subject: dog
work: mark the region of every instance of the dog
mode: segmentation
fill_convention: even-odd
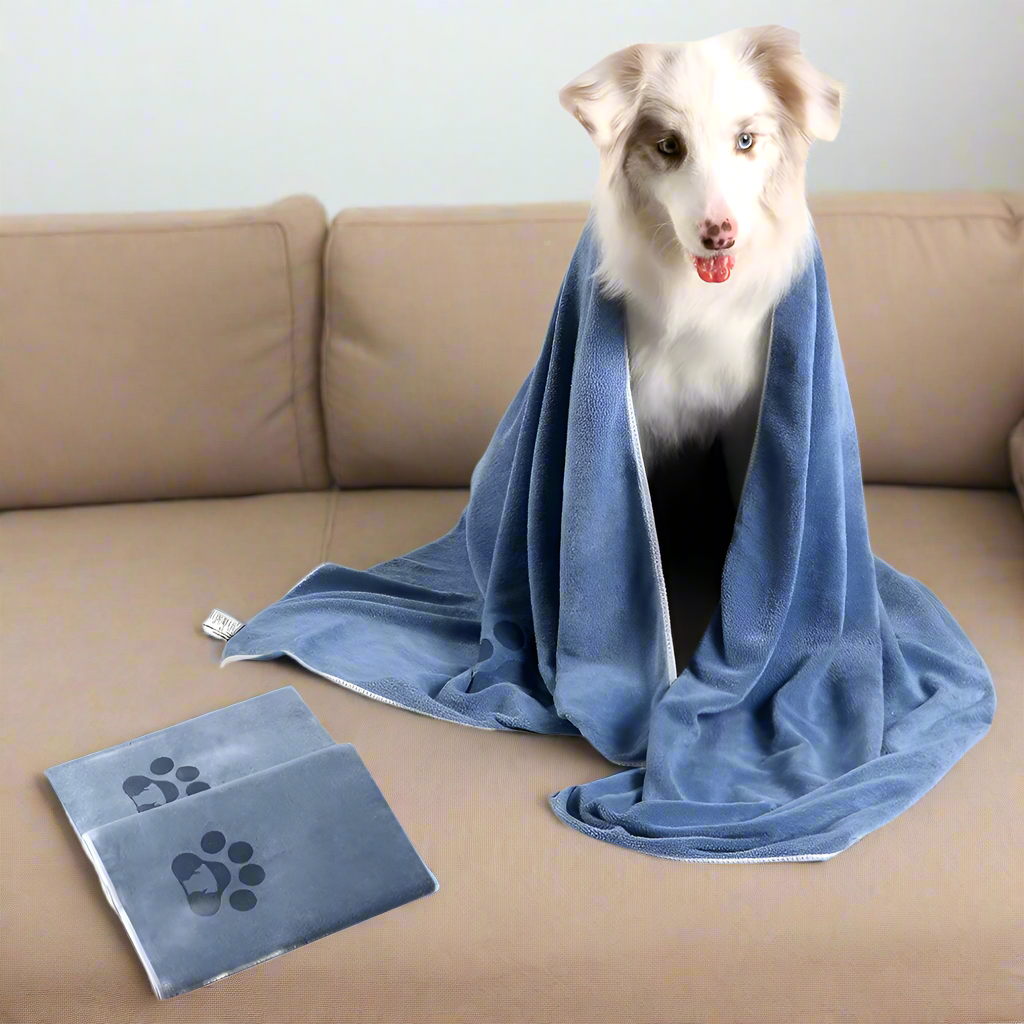
[[[690,44],[637,44],[612,54],[560,90],[560,103],[581,123],[598,147],[602,164],[592,207],[602,252],[599,274],[605,292],[624,301],[632,399],[642,455],[648,473],[685,445],[706,447],[720,439],[734,505],[738,505],[758,420],[773,308],[812,257],[813,229],[805,192],[805,164],[812,139],[833,140],[838,133],[843,92],[839,84],[817,71],[801,53],[798,33],[776,26],[734,31]]]

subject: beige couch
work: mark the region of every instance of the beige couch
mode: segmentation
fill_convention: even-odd
[[[219,649],[197,626],[215,604],[244,619],[273,600],[324,559],[363,568],[437,537],[458,518],[472,466],[539,349],[558,284],[586,213],[584,206],[343,212],[329,227],[317,202],[298,197],[261,210],[155,216],[8,218],[0,226],[0,662],[2,681],[0,1021],[7,1022],[494,1022],[1007,1022],[1024,1018],[1024,518],[1011,484],[1008,436],[1024,412],[1024,196],[964,194],[824,197],[814,202],[859,427],[873,546],[880,555],[933,587],[979,647],[995,678],[1000,703],[991,732],[916,807],[828,863],[755,866],[669,863],[591,840],[559,823],[545,804],[548,793],[613,770],[580,741],[476,731],[409,714],[340,689],[283,662],[218,666]],[[161,1005],[41,773],[47,767],[290,682],[338,741],[353,741],[443,887],[438,894]]]

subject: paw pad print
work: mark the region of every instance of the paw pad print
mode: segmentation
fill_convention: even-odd
[[[171,870],[185,893],[190,909],[199,916],[212,916],[221,909],[223,895],[232,883],[232,868],[221,860],[209,860],[190,852],[183,852],[175,857],[171,864]],[[264,869],[259,865],[250,862],[255,852],[250,844],[243,841],[236,841],[227,846],[226,855],[231,864],[237,865],[237,881],[242,884],[229,894],[228,903],[236,911],[245,912],[253,909],[259,900],[251,888],[260,885],[266,877]],[[201,837],[200,846],[204,853],[213,856],[219,855],[228,843],[222,831],[210,830]]]
[[[152,778],[142,775],[133,775],[124,780],[122,789],[135,805],[138,813],[175,801],[181,793],[179,786],[165,778]],[[210,785],[203,781],[197,781],[200,773],[199,769],[189,764],[177,768],[174,776],[180,783],[185,783],[185,794],[190,795],[210,789]],[[174,768],[174,761],[168,757],[158,757],[151,762],[149,769],[153,776],[167,776]]]
[[[524,629],[511,620],[501,620],[496,623],[493,629],[494,642],[486,638],[482,640],[478,657],[478,668],[473,672],[470,688],[482,688],[500,682],[508,682],[523,686],[543,688],[543,682],[535,668],[510,654],[519,654],[526,647],[527,635]]]

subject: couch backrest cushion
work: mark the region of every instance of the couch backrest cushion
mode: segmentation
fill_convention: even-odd
[[[1024,410],[1024,195],[971,194],[824,195],[811,205],[825,258],[834,310],[856,416],[865,479],[869,482],[1008,487],[1010,483],[1007,437]]]
[[[296,197],[258,210],[154,215],[7,217],[0,222],[0,508],[239,494],[323,487],[328,483],[319,397],[319,349],[322,321],[322,259],[326,230],[325,211],[315,199]]]
[[[326,307],[323,399],[331,471],[341,486],[465,486],[500,417],[533,364],[543,342],[557,291],[586,215],[585,205],[346,211],[332,223],[326,262]]]
[[[327,246],[324,399],[330,469],[341,486],[465,486],[500,417],[539,353],[560,282],[588,211],[585,203],[502,208],[351,210],[335,218]],[[865,478],[872,482],[1008,486],[1007,434],[1024,410],[1024,197],[981,194],[849,194],[816,198],[811,203],[825,259],[859,432]]]

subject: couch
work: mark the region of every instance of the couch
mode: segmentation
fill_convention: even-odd
[[[594,841],[560,823],[546,806],[549,793],[614,770],[581,740],[477,731],[410,714],[332,685],[282,661],[219,666],[220,649],[198,626],[215,605],[245,620],[324,560],[364,568],[440,536],[458,519],[474,463],[539,350],[560,279],[587,213],[585,205],[343,211],[329,223],[318,201],[299,196],[259,209],[155,215],[8,217],[0,221],[0,656],[3,749],[0,776],[0,1020],[9,1024],[197,1022],[757,1022],[761,1024],[1003,1024],[1024,1018],[1024,518],[1011,471],[1010,435],[1024,414],[1024,194],[821,195],[813,200],[859,431],[872,543],[878,555],[931,586],[966,630],[993,672],[999,704],[990,733],[916,806],[824,864],[716,865],[667,862]],[[290,683],[338,741],[353,742],[442,887],[439,893],[169,1002],[159,1003],[42,773],[47,767]],[[1018,478],[1024,491],[1024,436],[1017,432]]]

